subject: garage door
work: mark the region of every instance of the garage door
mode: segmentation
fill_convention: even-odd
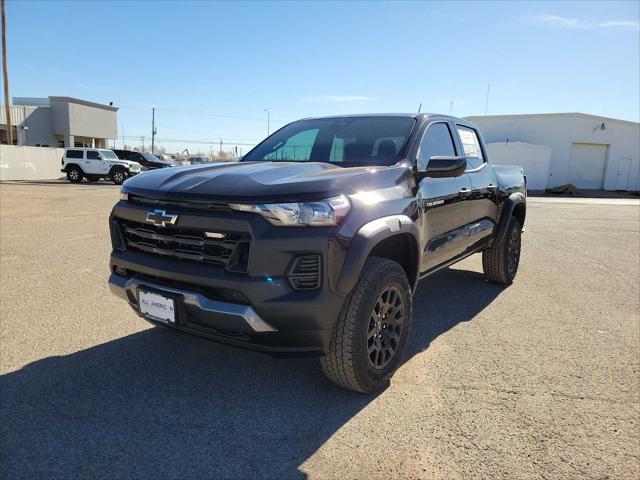
[[[577,188],[588,189],[602,189],[604,174],[607,152],[607,145],[597,144],[572,143],[572,147],[568,173],[568,183],[574,184]]]

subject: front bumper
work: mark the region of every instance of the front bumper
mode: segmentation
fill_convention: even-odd
[[[112,293],[126,301],[138,315],[153,324],[158,322],[141,315],[138,305],[138,289],[156,292],[174,299],[176,306],[176,324],[161,324],[167,327],[235,346],[277,355],[298,355],[319,356],[327,352],[333,325],[326,329],[300,330],[296,328],[297,315],[304,320],[309,312],[302,311],[300,305],[293,304],[287,309],[287,315],[279,317],[279,330],[274,324],[260,315],[251,305],[215,300],[197,292],[168,286],[165,282],[142,280],[136,277],[128,278],[112,273],[109,279],[109,287]]]
[[[244,232],[252,237],[251,258],[247,273],[230,272],[221,267],[183,261],[129,249],[114,248],[111,255],[111,274],[109,284],[111,291],[128,302],[138,314],[138,288],[154,291],[175,299],[177,312],[177,323],[171,327],[226,343],[276,354],[299,354],[322,355],[327,351],[332,332],[345,299],[332,288],[328,272],[334,270],[330,263],[335,256],[331,251],[327,232],[319,229],[278,229],[259,216],[248,213],[233,214],[197,213],[172,208],[170,213],[180,215],[179,224],[183,228],[200,228],[208,230]],[[318,254],[322,259],[320,288],[310,290],[294,290],[288,277],[292,263],[299,255]],[[144,222],[149,208],[122,201],[115,206],[111,220],[113,236],[115,222],[123,220]]]

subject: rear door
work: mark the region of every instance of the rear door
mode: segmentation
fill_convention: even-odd
[[[422,237],[424,244],[422,245],[421,274],[441,264],[462,253],[466,247],[461,228],[467,225],[470,221],[466,196],[471,191],[471,185],[467,174],[456,177],[440,178],[425,178],[420,182],[418,194],[419,207],[422,211]],[[436,120],[428,125],[422,136],[417,154],[417,169],[422,170],[426,169],[429,159],[434,156],[455,156],[461,154],[454,140],[452,124],[444,120]]]
[[[492,233],[497,222],[498,210],[497,198],[498,184],[497,178],[488,161],[479,132],[474,128],[468,125],[456,123],[456,130],[461,148],[467,161],[466,173],[471,184],[471,192],[467,200],[468,208],[472,223],[469,228],[469,247],[473,247],[477,243],[487,239]]]

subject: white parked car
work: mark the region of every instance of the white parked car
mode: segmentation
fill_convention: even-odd
[[[75,183],[81,182],[85,176],[89,182],[96,182],[101,178],[109,179],[114,183],[118,185],[122,184],[128,177],[140,173],[141,169],[141,165],[137,162],[119,159],[113,151],[105,149],[89,148],[81,148],[66,148],[62,162],[62,172],[66,173],[67,178],[70,182]]]

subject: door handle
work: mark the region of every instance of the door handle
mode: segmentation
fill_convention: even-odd
[[[493,184],[489,184],[487,187],[487,189],[491,192],[495,192],[497,190],[497,186]]]
[[[465,199],[469,197],[471,193],[471,190],[466,188],[462,188],[459,192],[458,194],[461,198]]]

